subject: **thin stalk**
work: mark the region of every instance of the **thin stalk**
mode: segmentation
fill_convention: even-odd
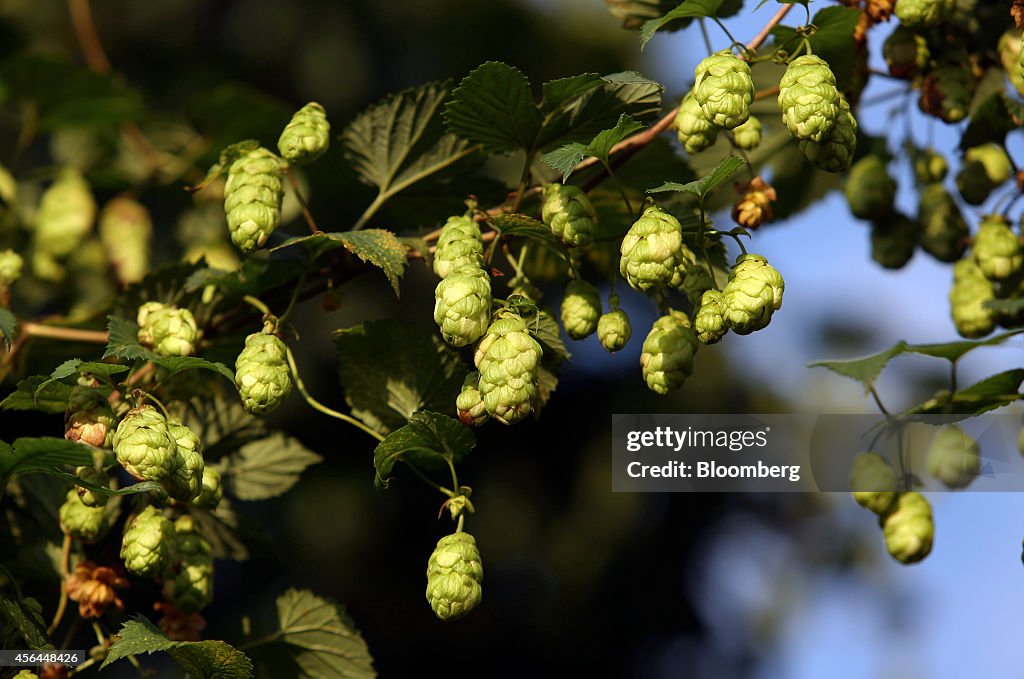
[[[307,202],[301,191],[298,181],[291,167],[286,168],[286,175],[291,186],[295,196],[301,207],[303,215],[312,233],[318,233],[320,230],[311,213]]]
[[[68,600],[67,583],[70,568],[69,565],[72,540],[70,533],[65,533],[62,544],[61,557],[61,593],[57,609],[50,625],[47,630],[47,636],[52,635],[60,625],[66,610]]]

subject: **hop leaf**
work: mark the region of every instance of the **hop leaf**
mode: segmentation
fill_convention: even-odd
[[[590,201],[581,189],[571,185],[549,184],[544,187],[544,201],[542,207],[542,221],[551,229],[552,233],[570,247],[585,246],[592,242],[597,224],[596,213]]]
[[[287,347],[276,335],[262,332],[249,335],[246,339],[244,348],[237,357],[235,365],[235,382],[238,389],[242,404],[246,411],[256,415],[265,415],[276,409],[290,393],[292,388],[292,381],[287,361]]]
[[[282,158],[292,165],[302,165],[317,159],[328,150],[330,138],[330,126],[323,106],[316,102],[310,102],[297,111],[283,130],[278,142],[278,149]]]
[[[836,173],[845,172],[849,167],[856,149],[858,125],[856,120],[845,97],[840,96],[839,103],[839,113],[833,128],[818,142],[806,140],[800,142],[799,147],[804,156],[817,168],[830,173]]]
[[[929,474],[939,480],[950,489],[959,489],[967,487],[980,473],[980,450],[977,442],[960,427],[956,425],[949,425],[936,431],[929,446],[926,463]]]
[[[854,216],[860,219],[877,219],[886,217],[892,212],[896,190],[896,182],[888,173],[885,163],[881,158],[875,155],[867,155],[852,166],[844,190],[847,201]]]
[[[880,516],[891,509],[897,498],[898,480],[895,472],[886,459],[874,452],[863,452],[854,457],[849,476],[849,481],[855,502]]]
[[[174,525],[150,504],[130,521],[123,538],[120,556],[124,560],[126,570],[141,577],[154,577],[163,573],[171,564],[172,549],[175,541]]]
[[[618,351],[625,347],[631,337],[631,326],[629,318],[625,311],[619,309],[615,309],[601,316],[598,321],[597,330],[599,340],[606,351],[613,353]]]
[[[709,290],[704,292],[694,320],[694,328],[698,340],[703,344],[714,344],[721,340],[728,331],[724,316],[725,310],[722,293],[715,290]]]
[[[581,340],[593,334],[597,329],[597,324],[602,312],[599,293],[593,285],[585,281],[579,280],[573,280],[568,284],[561,306],[561,320],[569,337],[575,340]]]
[[[763,256],[752,254],[740,255],[730,273],[729,279],[722,293],[723,314],[727,326],[738,334],[744,335],[767,327],[774,312],[781,307],[784,290],[784,280],[777,270],[770,266]]]
[[[986,278],[972,258],[965,258],[955,263],[953,283],[949,295],[951,315],[958,333],[967,338],[978,338],[989,334],[995,327],[995,313],[983,304],[995,298],[995,290],[992,282]]]
[[[479,267],[483,266],[483,246],[480,229],[476,222],[470,218],[461,216],[453,216],[448,219],[441,229],[434,256],[433,264],[434,272],[443,279],[455,270],[468,265]]]
[[[475,540],[472,536],[464,531],[441,537],[429,559],[426,573],[427,579],[426,598],[432,609],[441,620],[455,619],[465,615],[479,604],[482,598],[481,582],[483,577],[482,561]]]
[[[162,481],[170,475],[174,468],[177,450],[177,445],[170,435],[165,417],[150,405],[141,405],[129,411],[118,425],[113,438],[114,452],[119,463],[134,477],[141,480]]]
[[[778,100],[783,122],[796,139],[820,142],[835,125],[840,112],[839,96],[834,75],[826,62],[816,55],[804,55],[792,60],[781,80]]]
[[[620,273],[632,287],[643,292],[648,292],[660,289],[671,282],[681,256],[682,242],[682,230],[680,224],[676,218],[656,206],[651,206],[646,209],[641,217],[630,227],[620,246]]]
[[[995,282],[1002,281],[1015,277],[1024,266],[1024,248],[1019,237],[1014,233],[1006,219],[996,213],[984,217],[974,238],[972,249],[974,260],[982,274],[989,280]]]
[[[230,165],[224,189],[226,217],[232,242],[241,251],[248,254],[263,246],[279,224],[281,206],[284,193],[282,179],[283,170],[281,160],[267,149],[261,147],[247,152]]]
[[[930,553],[934,537],[934,526],[930,504],[919,492],[908,492],[899,494],[893,507],[880,518],[887,548],[891,555],[901,563],[908,564],[920,561]]]
[[[681,387],[694,370],[694,357],[699,345],[686,315],[677,311],[672,311],[656,320],[644,341],[640,360],[643,378],[650,389],[662,395]]]
[[[479,387],[480,374],[476,370],[467,374],[460,392],[456,399],[456,405],[459,421],[465,426],[482,426],[489,418]]]
[[[687,153],[693,155],[708,148],[714,144],[717,139],[718,128],[706,119],[698,102],[692,93],[688,93],[681,102],[673,122],[673,126],[677,133],[678,139]]]
[[[478,345],[475,354],[475,362],[480,374],[479,386],[488,414],[504,424],[513,424],[530,414],[535,394],[539,363],[542,356],[542,349],[538,342],[531,337],[522,318],[511,312],[502,312],[490,326]]]
[[[749,107],[753,100],[754,88],[749,65],[737,57],[728,49],[711,55],[700,62],[695,70],[695,81],[693,93],[706,119],[715,126],[728,129],[733,129],[747,121],[750,115]]]
[[[490,321],[492,300],[490,279],[486,272],[475,265],[469,264],[454,270],[437,285],[435,292],[434,320],[439,325],[443,338],[449,343],[457,347],[465,346],[477,340],[486,332]]]

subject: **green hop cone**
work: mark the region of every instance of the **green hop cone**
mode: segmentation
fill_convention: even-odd
[[[12,250],[0,250],[0,292],[9,288],[20,278],[23,267],[23,261],[22,257]]]
[[[34,673],[29,670],[21,670],[11,678],[14,679],[39,679],[37,674]]]
[[[1002,145],[989,143],[967,149],[964,156],[964,164],[957,176],[957,187],[965,201],[972,205],[979,205],[987,199],[992,190],[1009,180],[1012,173],[1012,164]]]
[[[972,246],[973,257],[981,272],[989,281],[998,282],[1015,277],[1024,268],[1024,248],[1019,237],[1014,233],[1006,219],[999,214],[991,214],[982,218]]]
[[[279,224],[281,207],[284,192],[282,183],[283,169],[281,159],[268,150],[261,147],[248,152],[230,165],[224,189],[224,204],[226,217],[232,242],[242,252],[248,254],[263,246]]]
[[[880,516],[891,509],[897,498],[898,480],[895,472],[887,460],[875,452],[861,452],[854,458],[849,475],[849,482],[855,502]]]
[[[697,306],[702,296],[705,291],[716,287],[712,275],[705,264],[699,261],[697,257],[684,242],[680,249],[678,263],[673,272],[673,276],[669,284],[670,287],[682,290],[692,305]]]
[[[110,200],[101,212],[99,220],[99,233],[100,239],[119,281],[124,285],[139,282],[149,272],[150,256],[150,244],[153,233],[152,223],[148,210],[139,202],[123,196]]]
[[[480,554],[473,536],[462,531],[441,537],[429,559],[426,573],[427,579],[426,598],[435,614],[442,620],[455,619],[465,615],[479,604],[482,598],[481,582],[483,577],[483,569]]]
[[[172,472],[161,484],[172,498],[181,502],[190,502],[201,493],[205,466],[203,456],[202,444],[198,436],[176,418],[172,417],[167,419],[168,431],[176,443],[176,455]]]
[[[873,222],[871,232],[871,251],[873,260],[885,268],[892,269],[900,269],[911,259],[920,240],[921,229],[918,223],[904,215],[899,213],[895,213],[881,221]]]
[[[924,185],[933,183],[942,182],[948,173],[948,163],[943,155],[931,149],[927,149],[913,155],[913,167],[915,178],[918,184]]]
[[[926,75],[920,89],[919,107],[921,111],[949,123],[961,122],[967,115],[974,92],[975,80],[970,72],[961,64],[946,64],[936,68]]]
[[[177,445],[170,435],[165,417],[153,407],[148,405],[140,405],[127,413],[118,425],[113,438],[113,447],[118,462],[135,478],[146,481],[163,481],[173,472],[177,451]]]
[[[487,413],[504,424],[513,424],[530,414],[535,393],[538,367],[542,356],[542,347],[530,336],[526,324],[521,317],[511,312],[503,312],[490,326],[478,345],[475,354],[475,362],[480,374],[479,386]]]
[[[1024,41],[1022,41],[1020,32],[1015,30],[1008,30],[1000,37],[997,48],[999,53],[1001,63],[1011,83],[1020,95],[1024,96],[1024,72],[1022,72],[1022,63],[1024,63]]]
[[[438,325],[445,341],[454,346],[459,347],[469,345],[484,335],[490,322],[492,301],[490,278],[487,273],[476,265],[465,265],[451,272],[439,282],[435,290],[434,320]]]
[[[932,548],[934,536],[934,524],[930,505],[925,497],[919,493],[913,491],[899,494],[890,510],[879,518],[889,553],[903,564],[917,563],[927,557]]]
[[[972,258],[965,258],[954,264],[954,276],[949,298],[952,318],[957,331],[961,336],[972,339],[982,337],[988,334],[995,328],[996,314],[984,306],[984,302],[995,299],[995,291],[993,283],[986,278]]]
[[[725,309],[722,293],[712,289],[704,292],[694,320],[694,329],[698,340],[703,344],[709,345],[719,342],[728,331],[724,316]]]
[[[139,326],[138,341],[143,345],[164,356],[189,356],[194,350],[198,334],[197,324],[190,310],[169,306],[154,302],[148,302],[140,306],[137,315],[137,322]]]
[[[733,129],[747,121],[750,114],[749,107],[753,100],[754,90],[750,67],[747,62],[737,57],[728,49],[711,55],[701,61],[695,69],[695,81],[693,93],[707,121],[720,128]]]
[[[753,254],[744,254],[739,257],[730,273],[728,281],[722,293],[722,301],[726,326],[738,334],[745,335],[764,328],[769,324],[773,313],[781,307],[785,285],[781,274],[769,265],[765,257]]]
[[[790,63],[781,80],[778,100],[783,122],[796,139],[820,142],[836,123],[840,112],[840,96],[834,75],[826,62],[816,55],[802,55]]]
[[[673,125],[679,141],[683,146],[686,152],[691,155],[698,153],[712,146],[717,139],[718,128],[706,119],[700,106],[693,94],[689,93],[684,97],[679,106]]]
[[[806,140],[800,141],[799,147],[804,156],[817,168],[830,173],[836,173],[845,172],[849,167],[856,149],[858,123],[845,97],[840,94],[839,105],[839,112],[834,127],[817,142]]]
[[[100,448],[107,448],[111,446],[116,421],[116,417],[103,392],[91,386],[80,384],[74,387],[69,397],[68,407],[65,413],[65,440],[77,441]]]
[[[751,115],[745,122],[733,129],[733,141],[736,147],[740,149],[749,151],[755,149],[760,145],[762,137],[762,125],[757,117]]]
[[[247,412],[256,415],[265,415],[276,409],[290,393],[292,388],[292,381],[287,359],[287,348],[283,341],[273,334],[262,332],[249,335],[246,339],[244,348],[237,357],[235,365],[235,381],[243,406]]]
[[[995,187],[988,178],[983,164],[978,161],[967,161],[962,166],[956,177],[956,183],[957,189],[964,201],[970,205],[980,205],[985,202],[992,191]]]
[[[643,378],[650,389],[658,394],[667,394],[670,390],[681,388],[694,369],[694,358],[699,345],[686,314],[676,311],[671,311],[666,315],[661,317],[655,321],[643,344],[640,360]]]
[[[951,489],[959,489],[967,487],[980,473],[980,450],[977,442],[958,425],[949,425],[936,430],[928,449],[926,466],[929,474]]]
[[[102,487],[108,487],[109,479],[107,475],[102,471],[91,466],[83,466],[76,469],[76,476],[81,480]],[[76,486],[76,490],[82,503],[86,506],[92,508],[105,506],[108,500],[108,496],[104,494],[91,490],[83,486]]]
[[[867,155],[852,166],[845,185],[844,192],[853,215],[860,219],[878,219],[886,217],[892,212],[896,193],[896,182],[888,173],[885,162],[877,155]]]
[[[460,392],[456,399],[456,405],[459,421],[465,426],[474,427],[483,425],[489,418],[479,387],[480,373],[472,370],[466,377]]]
[[[37,251],[58,259],[66,257],[76,250],[91,230],[96,213],[96,204],[88,184],[79,171],[66,166],[61,172],[57,179],[42,195],[35,217],[35,247]]]
[[[573,280],[567,286],[561,306],[561,320],[568,336],[575,340],[581,340],[593,334],[597,329],[597,324],[602,312],[601,300],[597,289],[590,283],[580,280]]]
[[[903,26],[897,26],[883,44],[882,53],[890,74],[895,78],[908,79],[923,71],[927,66],[930,56],[926,39],[921,35]]]
[[[483,267],[483,245],[478,224],[472,218],[460,216],[454,216],[449,218],[441,228],[433,260],[433,268],[435,273],[442,278],[447,277],[451,272],[468,265]]]
[[[631,337],[631,326],[629,318],[625,311],[617,308],[603,315],[598,319],[597,332],[599,340],[605,350],[611,353],[617,352],[625,347]]]
[[[84,504],[77,491],[73,488],[66,493],[65,500],[58,512],[61,530],[84,543],[94,543],[101,539],[109,527],[108,517],[105,508],[101,506],[93,507]]]
[[[166,598],[179,610],[185,613],[196,613],[210,604],[213,598],[214,559],[212,547],[208,541],[199,534],[192,518],[188,516],[182,516],[174,524],[173,562],[165,573],[163,591]]]
[[[124,562],[127,571],[141,577],[155,577],[162,574],[166,568],[170,566],[175,538],[174,524],[151,505],[129,521],[122,543],[120,555]]]
[[[630,286],[643,292],[650,292],[661,288],[670,283],[681,258],[682,240],[682,228],[677,219],[657,206],[652,206],[647,208],[639,219],[634,222],[623,239],[620,248],[620,274],[626,279]]]
[[[278,149],[282,158],[292,165],[300,165],[314,161],[328,150],[330,138],[330,126],[323,106],[316,102],[310,102],[297,111],[283,130],[278,141]]]
[[[551,230],[553,234],[561,239],[568,247],[587,246],[593,241],[597,223],[597,215],[589,199],[583,190],[575,186],[554,183],[544,186],[544,201],[542,207],[542,220]]]
[[[220,472],[208,467],[204,467],[201,480],[201,487],[199,495],[192,500],[193,505],[204,509],[213,510],[217,508],[223,497],[223,489]]]
[[[944,262],[957,262],[966,250],[969,238],[969,228],[952,196],[945,189],[941,183],[927,185],[920,190],[918,220],[922,228],[921,243],[923,249],[937,259]]]
[[[918,28],[937,25],[952,11],[954,3],[949,0],[897,0],[893,11],[903,26]]]

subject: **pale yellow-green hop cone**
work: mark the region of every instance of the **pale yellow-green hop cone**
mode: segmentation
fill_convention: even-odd
[[[139,307],[137,314],[137,322],[139,326],[138,337],[139,343],[161,355],[168,356],[188,356],[194,351],[198,330],[194,317],[189,309],[181,309],[155,302],[148,302]]]
[[[6,250],[0,250],[0,291],[8,289],[20,278],[23,267],[23,258],[11,249]]]
[[[171,564],[173,547],[175,540],[174,524],[160,513],[156,508],[149,505],[129,522],[123,538],[120,555],[124,562],[127,571],[141,577],[155,577],[162,574]]]
[[[927,185],[921,189],[918,216],[918,220],[922,227],[921,242],[922,248],[938,260],[946,262],[957,262],[966,250],[969,238],[969,228],[952,196],[945,189],[941,183]]]
[[[908,79],[923,71],[926,67],[930,57],[930,53],[926,39],[921,35],[903,26],[897,26],[883,44],[883,57],[886,62],[890,74],[895,78]]]
[[[113,447],[118,462],[135,478],[146,481],[163,481],[173,472],[177,449],[177,445],[170,435],[164,415],[152,406],[140,405],[127,413],[118,425],[113,438]]]
[[[107,513],[103,506],[91,507],[84,504],[79,496],[77,490],[73,488],[67,492],[64,502],[59,509],[59,522],[62,531],[85,543],[94,543],[103,537],[109,526]]]
[[[864,157],[851,167],[844,190],[850,209],[854,216],[860,219],[878,219],[886,217],[892,212],[896,191],[896,182],[889,174],[884,161],[879,156],[869,155]]]
[[[972,245],[973,257],[983,275],[988,279],[995,282],[1007,280],[1017,275],[1024,266],[1024,247],[1019,236],[1014,233],[1006,219],[998,214],[990,214],[982,218]]]
[[[967,117],[976,84],[972,74],[961,64],[946,64],[938,67],[928,73],[921,84],[921,95],[919,99],[919,108],[923,112],[936,117],[948,123],[956,123]]]
[[[15,674],[12,679],[39,679],[37,674],[34,673],[29,670],[22,670]]]
[[[799,147],[804,156],[817,168],[830,173],[839,173],[844,172],[849,168],[856,149],[856,145],[858,126],[856,119],[845,98],[840,95],[839,104],[839,113],[832,129],[818,142],[806,140],[800,141]]]
[[[597,324],[602,312],[601,302],[598,290],[590,283],[580,280],[573,280],[567,285],[565,294],[561,306],[561,320],[568,336],[575,340],[581,340],[593,334],[597,329]]]
[[[173,562],[165,572],[163,591],[168,600],[179,610],[186,613],[196,613],[211,604],[213,596],[214,559],[211,544],[198,532],[198,528],[190,516],[179,517],[174,524]]]
[[[281,207],[284,192],[282,183],[283,171],[281,159],[262,146],[249,152],[231,164],[224,190],[224,201],[225,213],[232,242],[242,252],[248,254],[263,246],[279,224]]]
[[[68,407],[65,413],[65,439],[72,441],[77,441],[100,448],[110,448],[116,423],[116,417],[103,392],[90,386],[79,384],[74,387],[69,397]]]
[[[205,465],[203,457],[203,447],[199,437],[174,416],[167,420],[169,433],[176,443],[176,454],[172,473],[161,484],[172,498],[181,502],[190,502],[201,493]]]
[[[101,487],[108,487],[109,481],[109,477],[102,471],[90,466],[83,466],[77,468],[75,473],[77,477],[83,481],[88,482]],[[108,496],[99,492],[96,492],[83,486],[76,486],[76,490],[83,504],[88,507],[102,507],[106,505],[108,501]]]
[[[1016,30],[1008,30],[1000,37],[997,48],[999,53],[1001,63],[1011,83],[1019,94],[1024,96],[1024,72],[1022,72],[1022,62],[1024,62],[1024,42],[1022,42],[1020,32]]]
[[[489,418],[479,387],[480,372],[472,371],[466,377],[460,392],[456,399],[456,406],[459,422],[465,426],[475,427],[484,424]]]
[[[521,420],[532,412],[532,402],[536,392],[537,371],[542,355],[542,347],[530,336],[526,323],[517,315],[511,312],[503,312],[490,326],[478,345],[475,354],[475,362],[480,374],[479,387],[488,414],[503,424],[512,424]]]
[[[733,142],[738,148],[749,151],[755,149],[760,145],[762,137],[762,124],[756,116],[750,115],[746,121],[733,129]]]
[[[894,13],[903,26],[918,28],[935,25],[941,22],[952,9],[953,4],[947,0],[897,0],[894,9]]]
[[[204,509],[213,510],[217,508],[223,497],[223,487],[220,473],[209,467],[205,467],[203,471],[201,482],[201,487],[199,495],[192,500],[193,505]]]
[[[895,213],[884,220],[873,223],[870,237],[872,258],[875,262],[888,269],[900,269],[911,259],[920,240],[921,232],[920,225],[915,221],[899,213]]]
[[[920,184],[928,184],[942,182],[948,173],[948,163],[943,155],[931,149],[926,149],[913,157],[913,167],[916,181]]]
[[[709,345],[719,342],[729,330],[725,321],[724,314],[725,309],[722,293],[716,290],[708,290],[703,293],[700,306],[697,311],[694,321],[694,329],[698,340],[703,344]]]
[[[34,241],[36,250],[56,258],[64,258],[73,252],[91,230],[96,216],[96,204],[88,184],[82,175],[74,168],[64,168],[58,177],[42,195],[35,217],[35,234]]]
[[[753,254],[740,255],[730,274],[729,279],[722,293],[722,302],[726,325],[737,334],[745,335],[767,327],[774,312],[781,308],[785,284],[781,274],[767,263],[767,259],[762,256]]]
[[[682,245],[682,228],[677,219],[657,206],[651,206],[646,209],[641,217],[632,225],[622,241],[620,248],[620,273],[632,287],[643,292],[650,292],[661,288],[670,283],[680,260]]]
[[[482,588],[483,568],[479,550],[473,536],[461,531],[442,537],[438,542],[428,561],[426,575],[427,579],[426,598],[432,609],[440,620],[456,619],[466,614],[478,605],[482,598]]]
[[[686,314],[676,311],[671,311],[666,315],[661,317],[655,321],[643,344],[640,360],[643,378],[649,388],[656,393],[665,394],[682,386],[694,370],[694,357],[699,345]]]
[[[849,475],[849,482],[855,502],[876,514],[881,515],[890,510],[897,499],[898,481],[895,471],[886,459],[874,452],[861,452],[854,458]]]
[[[783,122],[796,139],[820,142],[835,125],[840,112],[840,96],[834,75],[826,62],[816,55],[802,55],[790,63],[781,80],[778,100]]]
[[[627,313],[620,309],[613,309],[599,318],[597,329],[598,338],[604,349],[610,353],[614,353],[625,347],[631,337],[631,324]]]
[[[958,425],[948,425],[937,430],[934,434],[928,450],[926,466],[929,474],[951,489],[965,488],[979,475],[981,466],[980,449],[977,442]]]
[[[542,207],[542,220],[551,230],[554,235],[558,237],[568,246],[573,247],[589,245],[593,240],[597,223],[597,215],[589,199],[583,190],[575,186],[554,183],[544,186],[544,201]]]
[[[237,357],[235,365],[235,381],[242,404],[246,411],[255,415],[265,415],[276,409],[290,393],[292,389],[292,381],[287,359],[287,348],[283,341],[273,334],[262,332],[249,335],[246,339],[244,348]]]
[[[925,497],[919,493],[913,491],[899,494],[891,509],[880,517],[880,523],[882,527],[887,548],[890,554],[901,563],[908,564],[919,562],[928,556],[932,548],[934,536],[934,524],[930,505]]]
[[[747,121],[750,114],[749,107],[753,100],[754,88],[749,64],[736,56],[728,49],[711,55],[702,60],[695,69],[695,81],[693,93],[706,119],[718,128],[733,129]]]
[[[706,119],[700,106],[693,94],[689,93],[682,99],[673,123],[679,141],[687,153],[691,155],[698,153],[712,146],[717,139],[719,128]]]
[[[466,346],[474,342],[484,335],[490,322],[492,301],[491,284],[488,274],[476,265],[468,264],[453,271],[440,281],[435,290],[434,320],[438,325],[445,341],[456,347]]]
[[[139,202],[123,196],[110,200],[101,212],[99,220],[99,233],[101,242],[119,281],[124,285],[140,281],[149,272],[150,258],[150,247],[153,231],[152,223],[148,210]]]
[[[461,216],[454,216],[449,218],[441,228],[433,260],[433,271],[443,279],[455,270],[468,265],[483,267],[483,246],[480,229],[477,223],[472,218]]]
[[[996,324],[996,313],[984,306],[984,302],[995,299],[995,289],[993,283],[986,278],[972,258],[965,258],[955,263],[953,283],[949,293],[949,299],[952,318],[957,331],[963,337],[973,339],[982,337],[992,332]]]
[[[278,141],[278,149],[282,158],[292,165],[300,165],[308,163],[320,157],[328,150],[330,139],[330,126],[323,106],[316,102],[310,102],[296,112],[284,129]]]

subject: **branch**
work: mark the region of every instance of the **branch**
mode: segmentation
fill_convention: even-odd
[[[33,337],[102,344],[107,344],[109,340],[109,332],[47,325],[34,322],[24,322],[20,324],[20,331],[27,337]]]

